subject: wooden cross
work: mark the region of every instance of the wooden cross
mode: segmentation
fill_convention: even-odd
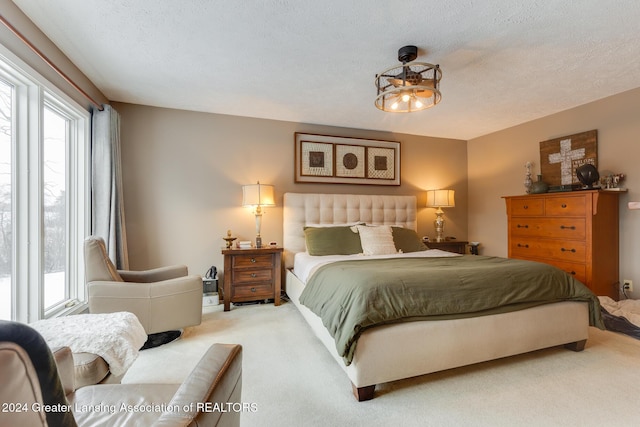
[[[561,171],[561,185],[568,185],[572,184],[573,175],[572,172],[572,161],[584,158],[585,156],[585,148],[582,148],[574,150],[571,149],[571,139],[565,139],[560,141],[560,152],[558,153],[549,154],[549,163],[552,164],[560,163]]]

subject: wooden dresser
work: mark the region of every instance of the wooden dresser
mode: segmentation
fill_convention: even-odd
[[[272,299],[275,305],[280,305],[281,279],[281,260],[283,249],[267,247],[259,249],[225,249],[221,251],[224,256],[224,281],[222,292],[224,303],[224,311],[230,311],[230,302],[243,302]]]
[[[537,261],[554,265],[573,275],[592,290],[597,295],[619,299],[619,192],[590,190],[572,192],[533,194],[522,196],[505,197],[508,219],[508,257]]]

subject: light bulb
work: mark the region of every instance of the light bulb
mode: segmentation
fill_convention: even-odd
[[[418,108],[422,108],[423,106],[422,102],[418,100],[416,100],[415,103],[415,107]]]
[[[391,106],[391,109],[396,110],[398,107],[398,102],[394,102]]]
[[[410,99],[410,95],[406,94],[402,95],[402,101],[404,102],[408,102]]]

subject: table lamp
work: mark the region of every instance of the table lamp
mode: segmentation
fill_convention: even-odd
[[[256,248],[262,248],[261,234],[261,224],[263,211],[262,207],[269,206],[275,206],[274,197],[274,187],[271,185],[260,184],[258,180],[257,184],[243,185],[243,206],[252,208],[255,215],[256,227]]]
[[[455,190],[427,190],[427,198],[426,207],[437,208],[436,213],[436,218],[434,222],[436,233],[436,241],[441,242],[445,240],[443,236],[444,228],[444,221],[442,208],[455,207]]]

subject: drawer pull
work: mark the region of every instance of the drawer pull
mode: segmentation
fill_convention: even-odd
[[[256,292],[256,288],[254,287],[250,289],[252,293],[253,291],[255,293]]]
[[[575,253],[576,251],[576,249],[572,248],[573,249],[569,249],[561,248],[561,251],[564,252],[570,252]]]
[[[568,272],[572,275],[574,275],[578,274],[574,271]]]
[[[250,261],[252,263],[256,263],[256,259],[255,258],[251,258]]]
[[[524,209],[528,209],[528,205],[524,205],[523,207]]]
[[[560,228],[564,230],[565,229],[575,230],[576,228],[576,226],[567,226],[561,225]]]
[[[528,229],[528,225],[524,224],[526,225],[523,225],[517,224],[517,228],[524,228]]]
[[[561,203],[561,208],[567,208],[567,206],[564,202],[562,205]]]
[[[526,244],[523,245],[519,243],[518,242],[517,247],[520,247],[529,248],[529,246],[530,245]]]
[[[251,273],[251,277],[253,278],[257,277],[256,273]]]

